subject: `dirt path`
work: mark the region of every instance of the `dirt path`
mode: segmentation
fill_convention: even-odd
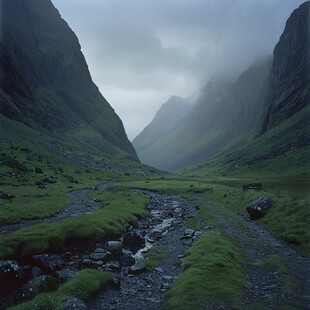
[[[282,305],[292,304],[292,309],[298,309],[301,307],[310,308],[310,258],[304,257],[295,250],[276,238],[265,229],[253,221],[248,221],[246,217],[238,216],[228,208],[222,207],[215,207],[207,202],[205,205],[209,208],[210,212],[223,226],[229,236],[235,240],[245,254],[247,261],[245,266],[248,272],[245,285],[246,293],[245,305],[253,305],[253,303],[259,305],[264,309],[282,309]],[[266,268],[260,264],[263,260],[268,259],[274,255],[278,255],[285,260],[285,265],[289,272],[291,279],[282,279],[279,273]],[[290,296],[285,295],[281,288],[287,284],[292,285],[297,285],[297,291]],[[290,283],[284,283],[288,281],[293,281]]]
[[[69,193],[68,196],[73,199],[73,203],[58,213],[50,217],[40,219],[32,220],[23,220],[16,224],[2,226],[1,229],[0,235],[11,233],[18,230],[35,225],[39,224],[45,220],[49,220],[53,222],[58,222],[63,220],[69,217],[83,215],[87,214],[91,214],[102,207],[102,203],[94,201],[87,197],[86,194],[90,192],[90,191],[99,190],[113,186],[113,184],[103,184],[96,187],[92,187],[91,189],[77,190]]]

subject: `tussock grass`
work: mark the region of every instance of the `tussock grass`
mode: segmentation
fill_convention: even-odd
[[[112,274],[108,272],[100,272],[95,270],[85,269],[76,274],[73,278],[64,284],[60,286],[56,292],[43,293],[37,296],[32,300],[14,307],[9,308],[9,310],[55,310],[59,310],[63,309],[67,300],[68,296],[76,297],[82,300],[87,303],[91,301],[92,297],[102,288],[107,286],[109,281],[113,278]]]
[[[55,223],[48,222],[31,227],[23,229],[5,236],[0,236],[0,258],[23,256],[48,252],[55,252],[64,250],[67,245],[75,241],[94,242],[98,242],[116,233],[123,231],[127,223],[135,223],[138,219],[147,215],[145,208],[147,201],[144,195],[135,193],[129,190],[124,190],[120,188],[111,188],[92,195],[103,202],[104,207],[92,214],[69,218],[61,222]]]
[[[214,304],[223,304],[233,306],[237,305],[243,297],[243,271],[240,265],[242,261],[235,245],[229,238],[225,237],[217,230],[212,232],[201,235],[197,242],[187,251],[187,256],[182,264],[183,272],[177,279],[173,287],[168,291],[163,308],[164,310],[173,309],[204,309],[204,305],[207,300]]]

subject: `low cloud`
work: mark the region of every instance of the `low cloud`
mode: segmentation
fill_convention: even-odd
[[[237,75],[258,57],[271,53],[283,30],[289,14],[303,2],[299,0],[190,0],[145,0],[104,0],[51,0],[78,36],[94,81],[123,121],[129,138],[133,139],[151,120],[158,108],[172,95],[187,96],[203,85],[215,74],[224,74]]]

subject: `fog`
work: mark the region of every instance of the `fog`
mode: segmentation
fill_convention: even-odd
[[[293,10],[305,1],[294,0],[149,0],[51,0],[79,38],[85,56],[93,79],[104,96],[122,119],[130,141],[149,123],[160,106],[172,95],[186,97],[202,86],[214,75],[223,74],[232,76],[237,75],[257,58],[271,53],[283,30],[287,19]]]

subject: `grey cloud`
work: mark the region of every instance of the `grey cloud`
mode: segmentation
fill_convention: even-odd
[[[271,53],[291,12],[301,4],[303,0],[155,0],[51,0],[79,38],[94,81],[121,117],[130,138],[134,138],[150,120],[160,105],[172,95],[187,96],[205,83],[215,74],[224,74],[237,75],[258,57]]]

